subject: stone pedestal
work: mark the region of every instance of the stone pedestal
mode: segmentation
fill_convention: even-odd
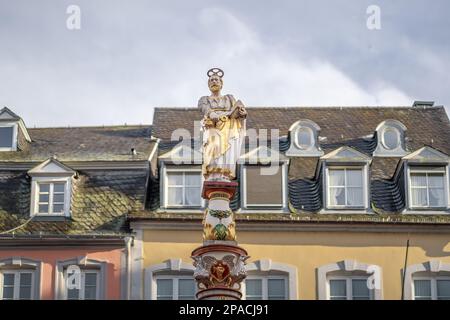
[[[248,258],[247,252],[242,248],[237,245],[236,238],[234,214],[230,208],[229,203],[235,192],[238,185],[236,182],[220,181],[205,181],[203,187],[202,195],[208,202],[208,207],[206,208],[203,223],[203,245],[192,252],[192,256],[195,268],[194,277],[197,282],[198,288],[197,299],[202,300],[240,300],[242,296],[240,291],[241,287],[241,282],[246,278],[245,262]]]

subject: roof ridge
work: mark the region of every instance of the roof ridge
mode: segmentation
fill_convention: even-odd
[[[96,125],[88,126],[90,125],[84,126],[70,126],[42,127],[33,127],[27,128],[28,130],[43,129],[87,129],[92,128],[90,129],[98,128],[102,129],[103,128],[125,128],[138,127],[140,128],[151,127],[154,125],[152,124],[128,124],[126,125]]]
[[[358,105],[352,106],[336,106],[326,105],[322,106],[318,105],[316,106],[246,106],[246,108],[251,109],[318,109],[322,108],[351,109],[411,109],[415,110],[434,109],[440,109],[445,107],[443,106],[430,106],[424,107],[402,106],[356,106]],[[173,110],[182,111],[189,110],[187,111],[194,110],[198,110],[198,107],[179,107],[173,106],[175,107],[155,107],[154,110],[168,110],[172,111]]]

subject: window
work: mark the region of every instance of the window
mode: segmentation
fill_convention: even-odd
[[[201,191],[202,179],[200,171],[172,171],[166,170],[166,206],[171,207],[200,207],[202,204]]]
[[[14,126],[10,125],[12,126],[0,126],[0,150],[2,149],[9,150],[13,148],[14,146]]]
[[[314,135],[313,130],[307,127],[299,127],[296,132],[295,141],[296,144],[298,148],[303,149],[303,150],[311,148],[314,144]]]
[[[400,144],[400,133],[397,128],[392,127],[388,127],[383,130],[382,142],[385,148],[389,150],[393,150],[397,148]]]
[[[80,276],[80,289],[76,289],[78,288],[68,289],[66,285],[66,296],[67,300],[95,300],[99,299],[99,271],[97,270],[82,269]],[[65,275],[65,282],[68,276],[68,275],[66,270]]]
[[[328,207],[365,207],[365,187],[364,170],[361,168],[356,169],[344,168],[328,168],[327,178],[328,176],[328,194],[327,192]]]
[[[319,157],[323,155],[323,152],[320,147],[318,140],[320,128],[316,123],[308,119],[303,119],[297,121],[290,126],[289,131],[289,139],[291,142],[289,148],[286,152],[286,156],[296,156],[315,157]]]
[[[286,277],[279,276],[277,277],[272,276],[268,277],[255,277],[249,276],[245,281],[245,292],[246,300],[287,300],[288,298],[287,281]]]
[[[373,292],[369,289],[367,281],[368,277],[336,277],[329,279],[329,300],[369,300],[373,299]]]
[[[285,199],[284,172],[285,168],[284,165],[276,167],[266,167],[254,165],[246,165],[243,169],[244,180],[243,187],[244,196],[243,199],[243,208],[258,207],[276,207],[281,208],[285,207]]]
[[[408,153],[405,149],[405,138],[407,129],[402,123],[397,120],[393,119],[389,119],[380,123],[375,130],[376,131],[377,145],[376,149],[374,150],[373,155],[379,157],[385,157],[396,156],[403,157]]]
[[[445,187],[445,172],[443,167],[440,172],[438,168],[434,171],[428,171],[415,168],[410,168],[410,206],[414,208],[423,208],[444,207],[446,206]]]
[[[28,300],[33,299],[33,282],[34,272],[31,270],[7,270],[3,271],[0,271],[0,295],[1,299],[6,300]]]
[[[414,279],[413,283],[414,289],[414,300],[450,300],[450,277],[436,277],[428,278],[424,277]]]
[[[161,276],[156,278],[156,300],[195,300],[195,296],[196,290],[195,282],[192,277],[186,277]]]
[[[38,209],[37,214],[64,214],[65,196],[65,189],[66,183],[64,182],[46,183],[38,183]]]

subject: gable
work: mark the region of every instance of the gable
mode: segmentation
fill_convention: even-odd
[[[60,175],[69,176],[75,174],[75,171],[53,158],[50,158],[37,166],[28,171],[29,176],[38,175]]]
[[[372,159],[371,158],[364,154],[350,147],[345,146],[337,149],[321,157],[322,160],[344,161],[354,162],[355,161],[369,161]]]
[[[408,155],[402,158],[405,160],[407,160],[410,162],[435,162],[444,163],[448,162],[450,158],[445,154],[435,149],[428,146],[425,146]]]

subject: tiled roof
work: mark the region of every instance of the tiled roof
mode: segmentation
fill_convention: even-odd
[[[151,137],[151,126],[110,126],[102,127],[50,128],[28,129],[32,141],[21,144],[18,151],[10,152],[0,152],[0,163],[7,164],[9,169],[0,169],[0,235],[8,234],[25,235],[118,235],[128,232],[126,219],[129,212],[135,210],[143,210],[147,192],[148,169],[117,169],[76,170],[77,174],[72,180],[71,218],[57,217],[34,217],[30,221],[31,179],[27,174],[27,169],[9,170],[17,163],[33,162],[32,167],[55,155],[62,164],[70,162],[82,162],[87,164],[93,162],[113,162],[117,161],[129,163],[148,161],[157,141]],[[136,149],[136,155],[131,152],[132,148]]]
[[[126,231],[126,219],[128,212],[143,209],[146,193],[147,172],[143,170],[117,170],[111,171],[101,170],[93,171],[79,171],[79,175],[72,180],[71,218],[57,218],[47,219],[43,217],[35,217],[30,222],[30,202],[31,184],[30,179],[25,172],[0,171],[0,233],[10,230],[17,234],[34,234],[51,235],[66,234],[70,235],[85,234],[120,234]]]
[[[247,129],[280,129],[280,151],[285,152],[289,145],[288,130],[299,119],[310,119],[321,127],[319,145],[326,154],[342,146],[349,146],[371,157],[370,174],[371,206],[375,213],[390,216],[397,214],[405,207],[403,175],[393,176],[399,169],[400,157],[372,157],[377,144],[375,130],[380,123],[389,119],[398,120],[406,126],[406,150],[411,152],[428,145],[450,156],[450,123],[444,107],[280,107],[255,108],[248,107]],[[314,214],[322,208],[322,182],[319,158],[309,157],[291,157],[289,169],[289,203],[291,211],[301,214]],[[155,108],[153,135],[161,140],[160,153],[167,152],[175,143],[170,141],[173,130],[180,128],[187,129],[193,135],[195,121],[201,120],[202,114],[195,108]],[[164,217],[164,210],[155,211],[159,206],[159,180],[155,179],[153,183],[152,204],[145,213],[138,213],[139,217]],[[232,203],[234,210],[238,205],[237,197]],[[421,218],[410,221],[421,222]],[[177,213],[170,213],[172,217]]]
[[[41,162],[55,155],[60,162],[71,161],[137,161],[148,160],[156,140],[151,138],[151,126],[118,126],[96,127],[51,128],[40,128],[28,129],[32,142],[23,146],[21,151],[4,152],[0,152],[0,162]],[[131,151],[132,147],[137,151],[134,156]]]
[[[279,129],[280,136],[287,135],[290,127],[294,122],[300,119],[308,119],[313,121],[321,127],[320,136],[326,138],[319,143],[325,153],[344,145],[353,147],[363,152],[373,147],[373,141],[362,138],[373,134],[378,124],[387,119],[394,119],[403,123],[407,129],[407,147],[411,152],[425,145],[429,145],[445,153],[450,155],[450,139],[445,139],[450,133],[450,123],[443,107],[305,107],[248,107],[247,129]],[[200,120],[203,115],[195,108],[155,108],[153,134],[165,143],[170,141],[173,130],[179,128],[188,129],[193,136],[194,130],[194,122]]]

